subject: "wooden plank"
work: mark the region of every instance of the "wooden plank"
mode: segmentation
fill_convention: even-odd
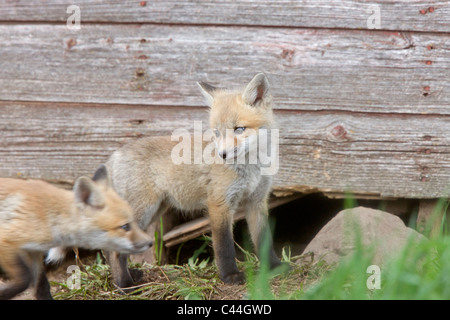
[[[447,129],[450,122],[449,116],[434,116],[350,113],[298,112],[281,111],[278,113],[283,129],[280,144],[280,169],[276,181],[283,181],[282,185],[304,185],[317,188],[323,191],[339,190],[342,195],[346,189],[352,192],[361,192],[386,197],[436,198],[449,195],[450,187],[450,165],[448,161],[450,152],[450,136]]]
[[[79,5],[81,17],[81,24],[98,22],[119,23],[156,23],[179,24],[236,25],[281,26],[316,28],[334,28],[367,29],[372,27],[371,18],[375,6],[380,14],[380,28],[384,30],[420,31],[433,32],[448,32],[450,28],[450,7],[447,1],[404,0],[388,1],[327,0],[281,1],[233,0],[211,1],[198,0],[190,1],[166,0],[138,1],[125,1],[117,0],[105,2],[101,1],[79,0],[75,2],[67,0],[30,1],[22,0],[16,1],[0,0],[0,21],[44,21],[65,22],[71,13],[67,14],[67,6],[74,4]]]
[[[442,34],[352,31],[346,30],[323,30],[275,28],[187,26],[143,25],[87,25],[79,32],[74,33],[59,25],[27,24],[23,25],[0,25],[0,100],[94,103],[181,106],[204,106],[203,100],[194,82],[201,80],[224,86],[233,87],[244,85],[256,72],[266,72],[272,84],[276,108],[304,110],[332,110],[365,112],[450,114],[450,54],[450,34]]]
[[[48,180],[71,182],[79,175],[91,175],[99,164],[103,163],[109,157],[112,152],[128,141],[147,135],[169,135],[177,127],[192,130],[194,120],[206,120],[207,112],[203,109],[175,107],[167,110],[163,107],[147,107],[127,105],[85,105],[62,103],[55,104],[0,102],[0,156],[2,160],[0,172],[2,177],[13,177],[40,178]]]
[[[278,110],[276,114],[280,129],[280,166],[274,181],[275,191],[282,195],[298,192],[324,192],[328,194],[344,194],[348,190],[361,197],[436,198],[449,195],[450,179],[450,135],[448,128],[450,117],[441,115],[371,114],[347,112],[301,111]],[[120,105],[71,104],[63,103],[0,102],[0,177],[40,178],[71,183],[79,175],[92,174],[98,165],[106,160],[114,150],[124,143],[142,136],[169,134],[176,128],[185,128],[192,131],[194,120],[202,120],[206,131],[208,114],[203,108]]]

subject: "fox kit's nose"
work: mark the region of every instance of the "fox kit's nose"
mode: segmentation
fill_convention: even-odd
[[[220,151],[219,154],[220,157],[225,160],[227,156],[227,155],[226,151]]]
[[[149,241],[143,241],[135,243],[134,246],[135,250],[140,251],[144,251],[153,246],[153,241],[151,240]]]

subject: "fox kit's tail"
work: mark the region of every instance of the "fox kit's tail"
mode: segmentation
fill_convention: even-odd
[[[49,265],[52,264],[58,264],[62,262],[62,261],[65,257],[68,251],[68,249],[64,247],[57,247],[50,249],[47,254],[45,259],[45,263]]]

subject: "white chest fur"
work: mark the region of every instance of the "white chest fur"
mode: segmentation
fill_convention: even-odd
[[[270,179],[265,178],[261,174],[261,169],[259,165],[236,165],[235,170],[238,175],[238,179],[230,186],[227,192],[226,199],[230,206],[234,206],[239,204],[243,200],[247,198],[256,192],[260,192],[259,189],[263,190],[268,189],[263,185],[270,184]]]

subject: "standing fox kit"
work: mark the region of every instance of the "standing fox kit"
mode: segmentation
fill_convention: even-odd
[[[128,253],[144,252],[151,244],[149,236],[141,231],[134,220],[131,208],[109,185],[106,167],[102,165],[96,172],[93,179],[81,177],[76,180],[72,191],[60,189],[45,182],[36,180],[0,179],[0,267],[9,278],[6,284],[0,284],[0,299],[9,299],[22,292],[31,285],[35,286],[36,299],[51,299],[50,287],[43,268],[43,253],[53,247],[81,247],[89,249],[105,249]]]
[[[210,108],[210,126],[214,134],[216,156],[226,161],[210,163],[189,163],[175,164],[171,157],[173,149],[179,141],[172,141],[171,137],[149,137],[140,139],[130,143],[113,153],[106,164],[111,175],[112,184],[119,195],[129,202],[140,227],[144,229],[151,223],[155,221],[171,207],[187,212],[195,210],[206,210],[209,214],[212,231],[213,246],[220,277],[226,283],[241,283],[245,280],[243,273],[238,270],[235,259],[235,251],[232,230],[233,215],[240,207],[244,210],[253,242],[258,252],[263,241],[269,244],[269,256],[271,268],[281,264],[274,251],[267,221],[268,210],[267,203],[273,177],[266,175],[261,175],[261,162],[246,163],[231,161],[255,148],[251,145],[257,143],[257,134],[260,129],[271,129],[273,124],[272,111],[272,97],[269,91],[269,84],[264,74],[257,74],[242,91],[222,90],[204,83],[198,83],[207,104]],[[133,284],[127,265],[127,255],[112,253],[109,258],[115,282],[119,287],[127,287]],[[193,150],[192,159],[204,150],[207,143],[203,142],[203,150]]]

